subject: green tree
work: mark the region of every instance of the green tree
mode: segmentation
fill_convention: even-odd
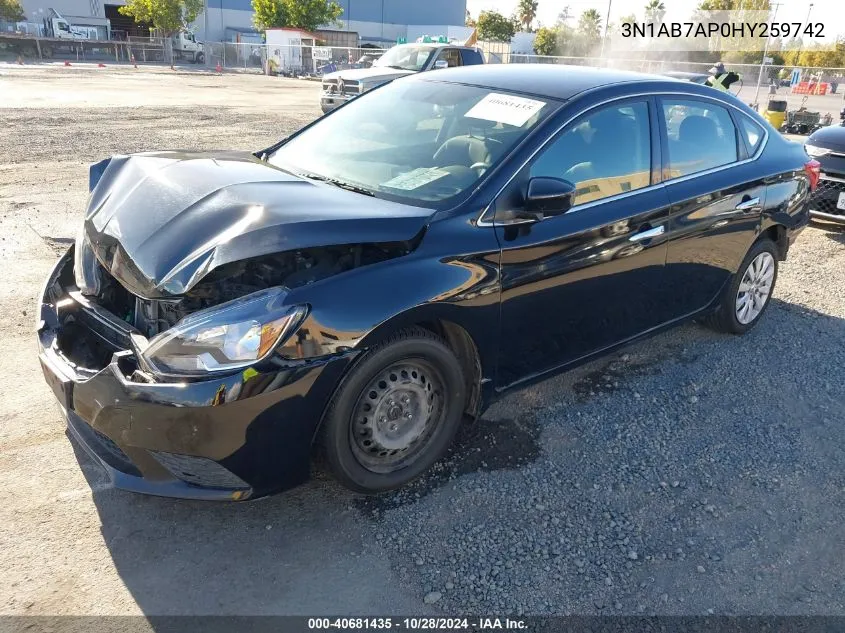
[[[578,26],[578,32],[589,41],[597,41],[601,38],[602,18],[599,12],[595,9],[587,9],[580,15]]]
[[[12,22],[24,21],[26,18],[24,10],[19,0],[0,0],[0,19]]]
[[[288,24],[288,17],[285,4],[279,0],[252,0],[253,16],[253,23],[256,28],[260,30],[266,30],[267,28],[285,26]]]
[[[663,0],[649,0],[645,6],[645,11],[646,21],[652,23],[662,23],[665,12],[665,6]]]
[[[170,38],[195,20],[203,10],[204,0],[128,0],[127,4],[118,9],[121,14],[132,18],[137,22],[142,22],[150,24],[164,36],[164,48],[165,56],[173,68],[173,61],[172,42]]]
[[[472,17],[470,12],[467,8],[466,13],[465,22],[465,26],[473,28],[477,27],[476,26],[476,22]]]
[[[518,19],[524,30],[530,32],[532,29],[532,24],[536,18],[538,7],[538,0],[519,0],[517,11]]]
[[[556,29],[542,27],[537,30],[534,41],[534,51],[537,55],[546,56],[556,55],[557,49],[557,43],[558,33]]]
[[[513,20],[495,11],[482,11],[477,21],[478,36],[479,40],[488,41],[507,42],[511,41],[516,32],[516,25]]]
[[[282,0],[287,9],[288,19],[287,26],[312,31],[324,25],[334,26],[343,13],[342,7],[336,2],[332,0]]]
[[[260,29],[275,27],[286,27],[297,28],[312,31],[323,25],[333,25],[343,13],[343,9],[338,3],[331,0],[251,0],[254,12],[253,21],[254,25]]]

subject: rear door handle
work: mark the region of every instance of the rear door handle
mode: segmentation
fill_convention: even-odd
[[[664,234],[665,230],[665,225],[661,225],[656,227],[642,231],[630,237],[629,241],[633,242],[637,242],[654,238]]]
[[[737,205],[736,205],[735,209],[739,211],[751,211],[759,209],[760,205],[760,197],[756,197],[745,200]]]

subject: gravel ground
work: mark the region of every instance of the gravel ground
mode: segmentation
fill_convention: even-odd
[[[258,148],[316,117],[316,85],[258,77],[109,71],[0,67],[0,94],[15,96],[0,105],[5,126],[0,141],[0,321],[7,395],[0,404],[0,532],[0,614],[348,613],[617,614],[845,614],[844,448],[845,396],[841,370],[845,347],[845,231],[834,227],[808,227],[782,267],[773,303],[761,325],[744,338],[717,335],[693,323],[507,398],[489,410],[480,422],[464,428],[451,455],[409,489],[374,499],[347,493],[322,475],[300,489],[252,504],[213,505],[136,496],[111,489],[98,468],[71,448],[32,351],[31,312],[38,286],[55,257],[74,235],[86,196],[87,164],[113,153],[165,148]]]

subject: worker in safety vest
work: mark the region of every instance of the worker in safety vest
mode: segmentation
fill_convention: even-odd
[[[740,76],[736,73],[726,71],[724,64],[721,61],[714,66],[709,71],[711,75],[706,81],[706,85],[727,92],[732,84],[740,80]]]

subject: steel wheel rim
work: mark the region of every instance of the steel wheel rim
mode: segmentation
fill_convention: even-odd
[[[770,297],[775,273],[775,262],[773,256],[768,252],[763,252],[756,256],[748,266],[740,282],[735,303],[735,314],[739,323],[745,325],[750,324],[761,314]]]
[[[416,461],[423,455],[440,426],[445,408],[444,382],[441,373],[430,363],[422,359],[406,359],[395,363],[377,373],[360,395],[353,411],[350,429],[350,447],[358,463],[369,471],[381,474],[391,473],[406,467]]]

